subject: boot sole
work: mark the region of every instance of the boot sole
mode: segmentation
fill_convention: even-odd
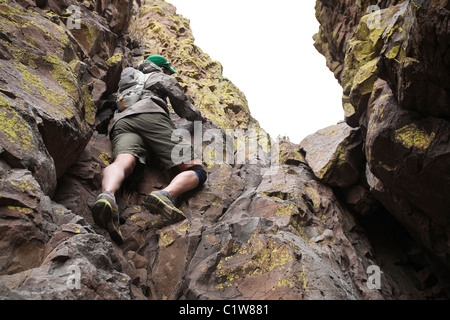
[[[169,205],[162,199],[159,196],[152,194],[146,196],[144,200],[144,205],[149,211],[158,213],[162,217],[164,222],[173,223],[178,222],[186,219],[186,216],[178,209]]]

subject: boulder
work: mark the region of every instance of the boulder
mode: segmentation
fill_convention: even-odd
[[[84,299],[88,300],[109,299],[114,300],[131,298],[130,291],[130,277],[117,270],[120,266],[114,252],[112,244],[106,241],[102,236],[90,233],[77,224],[63,228],[61,232],[75,234],[62,242],[51,251],[41,265],[33,269],[7,276],[1,277],[3,285],[0,289],[2,296],[7,299],[50,300]],[[54,236],[60,236],[57,232]]]
[[[346,187],[350,186],[358,181],[360,168],[363,162],[362,151],[362,138],[359,130],[351,128],[344,121],[339,124],[322,129],[315,133],[306,137],[300,144],[300,148],[303,153],[308,164],[312,169],[318,179],[331,186],[340,187]]]
[[[0,189],[2,193],[0,205],[0,229],[2,233],[0,244],[1,251],[0,262],[0,293],[3,299],[30,299],[34,300],[67,299],[130,299],[130,277],[120,272],[121,267],[112,244],[99,234],[95,234],[91,226],[81,217],[74,214],[65,207],[52,201],[43,192],[37,182],[29,171],[23,170],[10,170],[7,175],[0,180]]]

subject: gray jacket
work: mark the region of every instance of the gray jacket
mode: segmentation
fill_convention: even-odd
[[[163,113],[170,117],[170,113],[167,104],[167,98],[168,98],[175,112],[181,117],[191,121],[202,121],[202,117],[200,112],[192,103],[184,93],[177,80],[173,77],[165,74],[161,68],[149,61],[145,60],[138,65],[138,69],[145,74],[150,74],[148,79],[145,84],[144,88],[145,92],[140,100],[132,106],[121,112],[116,111],[110,127],[112,129],[117,121],[125,117],[132,115],[144,113]]]

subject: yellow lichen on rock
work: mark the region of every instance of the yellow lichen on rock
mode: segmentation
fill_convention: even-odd
[[[107,66],[111,67],[112,66],[118,64],[121,60],[122,62],[123,57],[123,53],[121,52],[116,52],[114,55],[109,58],[106,62]]]
[[[408,14],[406,5],[403,4],[399,6],[391,7],[364,15],[361,19],[353,35],[348,41],[344,64],[344,68],[340,78],[343,89],[343,105],[345,110],[346,118],[353,126],[357,126],[357,118],[359,114],[363,113],[368,99],[373,89],[373,85],[378,78],[378,64],[381,55],[386,58],[401,61],[405,59],[405,51],[400,43],[405,40],[406,34],[404,29],[410,27],[403,24],[411,24],[411,22],[405,22],[404,14]],[[389,44],[392,37],[396,37],[395,46],[390,46]]]
[[[401,128],[395,131],[395,140],[400,143],[407,148],[416,148],[424,150],[428,149],[431,143],[432,143],[436,136],[435,132],[428,133],[424,130],[420,129],[414,122]]]
[[[277,243],[274,239],[261,237],[256,235],[254,238],[250,239],[248,243],[243,244],[238,248],[236,252],[231,255],[223,257],[219,262],[216,268],[216,272],[217,282],[216,289],[224,289],[228,287],[239,285],[242,281],[252,279],[253,277],[257,278],[262,275],[273,272],[277,274],[287,269],[287,265],[291,263],[295,260],[292,250],[289,246]],[[280,281],[283,282],[283,278],[274,278],[274,285],[278,285]]]
[[[53,77],[70,97],[75,100],[76,95],[78,94],[78,90],[77,86],[78,84],[76,76],[74,74],[72,69],[69,64],[63,62],[60,58],[52,54],[48,54],[43,57],[43,60],[52,65],[52,69],[50,72]]]
[[[18,145],[23,151],[29,151],[34,150],[35,146],[35,140],[32,133],[30,126],[23,119],[12,106],[10,102],[0,92],[0,134],[5,136],[5,137],[10,143],[14,145]]]

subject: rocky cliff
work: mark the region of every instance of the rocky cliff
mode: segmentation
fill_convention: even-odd
[[[316,14],[321,24],[320,32],[315,36],[316,48],[325,55],[328,64],[343,88],[343,106],[346,114],[345,122],[361,135],[363,160],[354,162],[359,164],[359,175],[370,192],[408,231],[426,251],[438,278],[447,283],[450,264],[449,228],[450,224],[450,150],[449,146],[450,126],[449,120],[450,104],[450,62],[449,58],[450,30],[449,14],[450,5],[449,1],[356,1],[355,5],[349,5],[348,1],[317,1]]]
[[[77,1],[0,0],[0,296],[4,299],[428,299],[448,297],[448,198],[449,186],[448,135],[448,63],[448,2],[382,1],[372,15],[365,15],[370,3],[318,0],[316,15],[321,24],[315,43],[343,87],[346,121],[314,133],[299,145],[271,139],[251,115],[244,94],[222,75],[222,67],[195,45],[188,19],[176,14],[176,8],[162,0],[130,1],[120,0]],[[169,227],[141,205],[145,194],[165,186],[174,173],[159,169],[157,160],[140,174],[131,176],[118,195],[124,243],[117,247],[107,233],[94,224],[89,209],[100,190],[102,169],[111,162],[111,147],[106,131],[121,69],[134,65],[150,54],[162,54],[174,63],[179,83],[210,120],[202,125],[172,116],[177,126],[192,136],[209,172],[207,185],[176,200],[189,219]],[[375,16],[376,29],[366,22]]]

